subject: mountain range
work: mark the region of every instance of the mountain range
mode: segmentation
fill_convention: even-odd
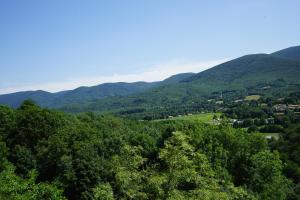
[[[230,61],[221,64],[199,73],[187,73],[175,75],[165,80],[156,82],[112,83],[106,83],[91,87],[82,87],[72,90],[53,93],[42,91],[31,91],[0,95],[0,104],[5,104],[14,107],[19,106],[21,102],[27,99],[31,99],[43,107],[55,108],[70,112],[95,111],[113,111],[121,113],[144,113],[154,109],[161,111],[176,108],[198,107],[209,99],[218,97],[221,93],[223,97],[237,98],[251,93],[270,94],[280,96],[280,94],[300,90],[300,46],[295,46],[268,54],[256,54],[246,55]]]
[[[165,85],[172,84],[176,83],[193,75],[193,73],[182,73],[170,77],[162,81],[152,82],[138,82],[128,83],[124,82],[108,83],[101,84],[96,86],[88,87],[83,86],[72,90],[63,91],[54,93],[47,92],[42,90],[34,91],[29,91],[19,92],[8,94],[0,95],[0,104],[4,104],[13,107],[17,107],[25,100],[29,99],[34,101],[40,105],[44,107],[60,107],[71,104],[78,103],[87,102],[97,100],[104,98],[117,96],[121,97],[140,92],[153,88]]]

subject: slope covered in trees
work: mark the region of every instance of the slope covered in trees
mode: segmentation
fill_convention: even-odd
[[[137,118],[141,118],[149,116],[153,118],[164,116],[193,112],[199,112],[207,110],[212,110],[217,107],[208,103],[209,100],[233,101],[240,98],[243,98],[249,94],[257,94],[279,98],[281,98],[292,92],[299,91],[300,62],[291,60],[274,57],[266,54],[246,56],[233,60],[192,76],[181,81],[179,83],[166,85],[150,89],[140,93],[122,97],[107,98],[88,103],[78,104],[70,104],[59,109],[69,112],[97,111],[102,112],[109,111],[113,111],[121,115],[131,115]]]
[[[180,120],[141,122],[107,116],[96,115],[92,113],[85,113],[77,115],[69,115],[59,112],[41,108],[30,101],[26,101],[18,109],[14,110],[4,106],[0,106],[0,186],[0,197],[7,199],[142,199],[265,199],[291,199],[295,198],[294,183],[282,174],[285,165],[280,157],[280,152],[268,146],[268,142],[261,134],[249,133],[240,129],[234,129],[225,124],[218,126],[203,124],[196,121]]]
[[[78,103],[93,102],[93,101],[109,97],[119,97],[137,93],[161,86],[172,84],[179,82],[193,75],[193,73],[182,73],[170,77],[162,81],[152,82],[138,82],[128,83],[124,82],[110,83],[106,83],[94,86],[88,87],[80,87],[73,90],[70,90],[53,93],[48,92],[39,90],[40,91],[34,91],[16,92],[16,93],[0,95],[0,103],[5,104],[12,107],[18,107],[25,100],[30,99],[34,101],[40,105],[39,106],[56,108],[71,104]]]
[[[176,108],[176,112],[180,113],[192,111],[202,111],[210,106],[205,106],[207,100],[214,99],[222,93],[224,98],[229,97],[231,100],[252,93],[265,94],[278,97],[279,98],[291,92],[299,91],[300,62],[299,59],[300,46],[285,49],[271,54],[259,54],[247,55],[221,64],[197,74],[188,73],[176,75],[160,82],[147,83],[143,82],[131,83],[109,83],[91,87],[81,87],[74,90],[60,92],[54,94],[41,91],[31,92],[24,92],[5,95],[0,95],[0,103],[6,104],[15,107],[19,105],[24,99],[32,99],[42,106],[56,108],[69,112],[83,112],[81,111],[104,112],[108,111],[124,115],[131,114],[136,117],[154,117],[154,113],[158,113],[163,116]]]
[[[288,48],[287,48],[273,53],[270,55],[278,57],[283,58],[289,59],[296,60],[300,61],[300,46],[296,46]]]
[[[124,113],[131,113],[139,117],[151,115],[153,118],[153,113],[168,113],[172,115],[171,110],[180,110],[181,113],[196,111],[202,111],[206,109],[212,109],[205,105],[209,99],[217,99],[220,95],[227,100],[232,100],[237,99],[252,93],[257,94],[273,96],[279,98],[288,94],[299,90],[300,80],[300,61],[286,57],[283,58],[272,54],[259,54],[247,55],[227,62],[186,78],[176,83],[153,88],[140,93],[121,97],[116,97],[97,100],[92,102],[88,102],[77,104],[70,104],[63,107],[61,109],[68,112],[97,111],[115,111],[122,115]],[[300,47],[295,47],[294,51],[300,49]],[[284,55],[289,55],[288,52]],[[294,55],[291,52],[291,57]]]
[[[137,82],[135,83],[106,83],[91,87],[80,87],[73,90],[65,91],[54,93],[43,91],[31,91],[19,92],[10,94],[0,95],[0,103],[8,105],[12,107],[18,107],[24,100],[29,99],[33,100],[42,106],[47,107],[57,107],[69,104],[76,103],[88,102],[97,99],[101,99],[106,97],[117,96],[124,96],[145,90],[157,86],[158,82],[149,83],[143,82]]]

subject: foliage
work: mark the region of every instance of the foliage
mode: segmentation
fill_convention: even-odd
[[[0,194],[3,199],[105,199],[226,199],[230,200],[245,199],[284,199],[297,195],[297,186],[289,181],[283,176],[283,172],[287,174],[286,167],[280,159],[285,155],[283,150],[280,155],[272,149],[280,148],[280,144],[273,144],[269,150],[267,140],[260,134],[250,133],[240,129],[234,129],[225,123],[218,125],[211,125],[197,120],[193,117],[187,117],[183,120],[179,119],[169,120],[138,121],[91,113],[82,113],[78,115],[70,115],[42,108],[30,101],[26,101],[16,110],[3,107],[0,111],[5,118],[0,125],[1,134],[0,147],[1,164],[0,173]],[[292,152],[290,159],[281,159],[288,161],[289,171],[297,169],[298,149],[296,145],[286,153]],[[294,128],[286,132],[286,139],[296,137]],[[296,178],[298,173],[293,172]]]
[[[45,183],[35,183],[36,173],[33,171],[29,173],[29,178],[23,179],[14,174],[14,168],[8,164],[7,168],[0,173],[0,199],[15,200],[61,200],[65,199],[62,194],[62,191],[53,185]]]
[[[272,153],[268,151],[263,151],[256,154],[251,157],[251,176],[250,187],[254,191],[258,192],[261,199],[271,200],[276,199],[281,200],[286,199],[289,184],[287,178],[281,174],[282,170],[282,164],[279,158],[278,152]]]
[[[100,184],[94,188],[93,189],[94,200],[114,200],[113,193],[112,189],[109,183],[105,183],[107,184]]]

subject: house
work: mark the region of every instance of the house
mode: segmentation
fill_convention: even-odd
[[[283,112],[287,110],[288,108],[289,107],[285,104],[277,104],[273,106],[276,112]]]
[[[230,119],[230,122],[234,123],[235,122],[239,120],[235,119]]]
[[[263,90],[270,89],[272,87],[270,86],[266,86],[261,88]]]
[[[300,110],[300,105],[288,105],[288,109],[293,110]]]
[[[274,124],[275,123],[275,119],[273,118],[267,118],[266,120],[265,118],[265,123],[268,124]]]
[[[284,104],[277,104],[273,106],[276,112],[283,112],[287,110],[298,111],[300,110],[300,105],[296,104],[292,104],[288,105]]]
[[[237,120],[237,122],[236,120],[237,124],[243,124],[244,121],[242,120]]]
[[[238,99],[233,102],[235,103],[243,102],[243,99]]]

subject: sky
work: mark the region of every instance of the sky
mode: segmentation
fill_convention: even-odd
[[[44,90],[53,92],[75,88],[81,86],[90,86],[108,82],[158,81],[178,73],[189,72],[199,72],[231,59],[247,54],[256,53],[269,53],[292,46],[300,45],[299,37],[300,33],[300,0],[253,0],[249,1],[231,0],[104,0],[0,0],[0,94],[29,90]]]

